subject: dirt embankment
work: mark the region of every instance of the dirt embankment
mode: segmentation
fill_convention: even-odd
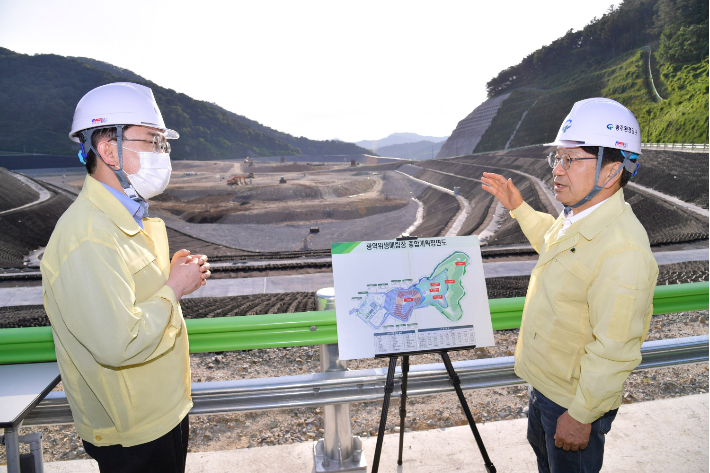
[[[299,173],[288,176],[284,184],[274,184],[274,177],[262,176],[257,172],[247,185],[229,185],[214,175],[211,182],[206,178],[190,183],[182,181],[172,184],[164,194],[152,200],[152,208],[169,212],[189,223],[256,224],[298,224],[356,219],[398,210],[409,204],[407,199],[393,199],[388,196],[382,197],[383,176],[356,177],[340,174],[336,175],[320,174],[315,177]]]
[[[185,172],[225,173],[231,173],[229,172],[240,173],[239,163],[220,161],[215,162],[197,161],[193,161],[171,160],[171,165],[174,173]]]

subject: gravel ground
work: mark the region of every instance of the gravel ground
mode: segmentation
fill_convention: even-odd
[[[311,224],[295,225],[271,225],[249,224],[189,224],[165,212],[158,215],[165,220],[167,224],[187,234],[220,244],[253,251],[286,251],[303,249],[304,239],[309,235]],[[362,218],[337,222],[326,222],[317,224],[321,232],[310,237],[308,249],[330,249],[331,243],[353,241],[377,240],[394,238],[406,230],[416,219],[417,205],[413,200],[408,205],[398,210]]]
[[[298,225],[280,225],[276,228],[272,225],[248,224],[190,224],[166,212],[160,212],[160,216],[171,226],[185,233],[220,244],[255,251],[281,251],[298,250],[302,248],[304,239],[308,236],[312,225],[308,224]],[[309,239],[308,248],[313,249],[329,249],[331,244],[335,242],[375,240],[394,238],[407,229],[416,219],[417,205],[413,200],[407,206],[396,211],[350,220],[318,223],[320,231]],[[386,172],[382,193],[387,193],[388,197],[399,199],[418,195],[422,191],[420,185],[394,172]]]
[[[322,408],[299,409],[191,417],[189,452],[214,451],[311,441],[323,437]],[[312,373],[319,371],[318,347],[313,346],[191,355],[192,382],[269,377]],[[708,392],[708,362],[632,373],[625,385],[624,404]],[[465,392],[476,422],[490,422],[524,417],[528,400],[526,386],[511,387]],[[407,430],[423,430],[465,425],[465,417],[454,392],[442,395],[411,398],[407,404]],[[708,334],[708,311],[692,311],[654,316],[647,340],[667,339]],[[73,427],[69,425],[21,429],[23,433],[38,431],[44,432],[44,462],[88,458]],[[495,347],[450,353],[452,361],[512,355],[517,339],[518,330],[495,331]],[[354,432],[364,437],[376,436],[381,406],[380,401],[352,404],[351,419]],[[399,401],[393,398],[388,415],[387,432],[395,432],[399,424]],[[388,360],[357,360],[350,363],[350,369],[386,368]],[[411,356],[411,364],[439,363],[440,359],[435,355]],[[0,465],[5,461],[4,448],[0,447]]]

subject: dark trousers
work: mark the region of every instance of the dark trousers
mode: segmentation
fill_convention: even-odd
[[[130,447],[124,447],[120,445],[102,446],[96,446],[84,440],[83,444],[87,453],[99,463],[100,473],[184,473],[189,435],[189,421],[187,415],[172,431],[159,438],[150,442]]]
[[[618,409],[607,412],[600,418],[593,422],[588,445],[585,449],[581,449],[575,452],[556,447],[554,438],[556,431],[558,418],[567,410],[547,398],[535,389],[531,389],[529,397],[529,406],[527,438],[537,457],[538,469],[539,473],[569,473],[573,472],[596,473],[601,470],[604,452],[605,436],[610,430]]]

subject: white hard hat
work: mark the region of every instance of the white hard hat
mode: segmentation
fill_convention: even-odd
[[[79,142],[78,132],[92,128],[120,125],[135,125],[151,127],[162,130],[167,139],[176,139],[180,137],[176,131],[166,128],[161,114],[151,89],[145,86],[128,82],[117,82],[98,87],[85,94],[77,105],[74,115],[71,129],[69,136],[72,141]]]
[[[549,146],[574,147],[585,146],[599,146],[607,148],[614,148],[640,155],[641,151],[641,133],[638,121],[630,110],[621,104],[611,99],[603,98],[592,98],[576,102],[562,124],[554,142],[545,144]]]

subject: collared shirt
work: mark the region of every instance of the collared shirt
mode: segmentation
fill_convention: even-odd
[[[145,216],[145,212],[140,204],[130,198],[124,193],[120,192],[104,183],[101,183],[112,195],[118,199],[121,204],[125,207],[139,226],[144,229],[142,220]],[[145,201],[145,208],[148,209],[148,203]]]
[[[590,423],[621,404],[624,381],[641,361],[640,348],[648,332],[653,310],[652,303],[658,272],[658,266],[651,252],[646,231],[636,217],[620,189],[590,214],[572,224],[561,238],[556,239],[563,224],[563,215],[557,218],[545,213],[537,212],[525,203],[511,212],[535,250],[541,255],[530,278],[515,355],[515,372],[549,399],[568,410],[570,416],[582,423]]]
[[[87,176],[81,193],[59,220],[44,253],[41,264],[44,305],[51,323],[59,370],[78,434],[82,439],[99,446],[119,444],[129,446],[147,443],[164,435],[178,425],[191,408],[189,355],[187,333],[180,306],[172,289],[165,284],[171,270],[165,224],[158,218],[145,218],[143,231],[117,199],[91,176]]]
[[[591,214],[595,210],[601,206],[608,198],[603,201],[575,215],[574,209],[570,210],[569,214],[565,214],[563,210],[561,215],[563,219],[563,224],[556,238],[556,239],[560,239],[564,234],[567,229],[575,222],[580,220],[586,216]]]

